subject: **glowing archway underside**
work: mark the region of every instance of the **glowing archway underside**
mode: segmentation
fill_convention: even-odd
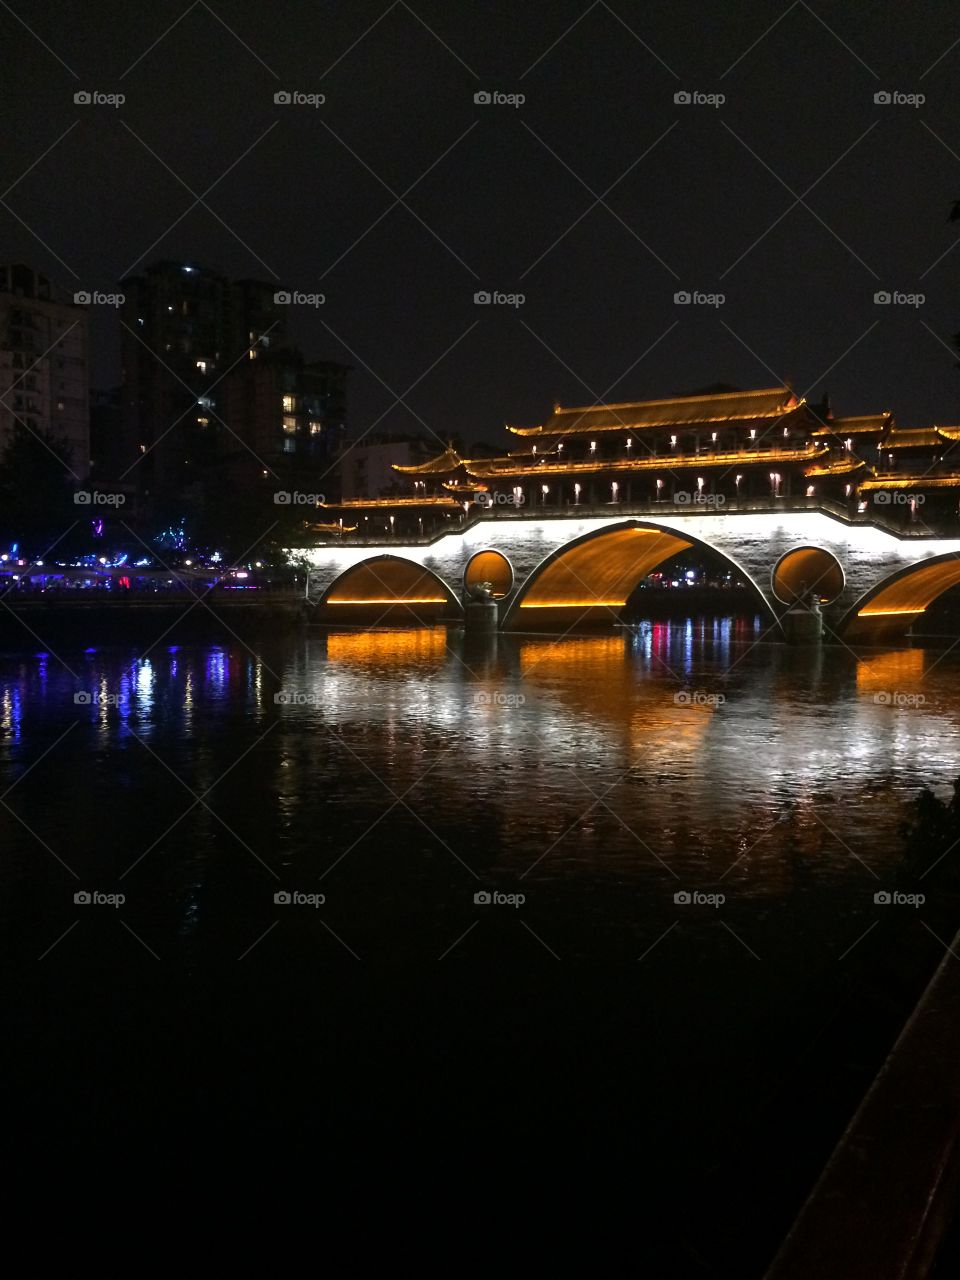
[[[513,573],[509,561],[501,553],[494,550],[477,552],[470,560],[465,575],[465,584],[469,587],[480,582],[489,581],[493,588],[492,593],[494,598],[502,598],[508,594],[513,583]]]
[[[773,589],[777,599],[784,603],[792,603],[804,595],[815,591],[822,602],[829,602],[836,599],[843,590],[844,580],[842,568],[831,553],[812,547],[803,547],[788,553],[781,559],[774,573]]]
[[[394,558],[384,558],[362,563],[344,572],[329,591],[323,603],[335,614],[346,608],[387,611],[394,607],[414,610],[419,614],[435,615],[455,602],[442,583],[431,571],[410,561]]]
[[[878,590],[857,612],[845,628],[845,638],[880,638],[903,633],[941,594],[960,583],[960,558],[951,558],[931,564],[921,564]]]
[[[547,564],[526,590],[510,620],[512,627],[524,629],[538,622],[550,628],[566,627],[577,622],[610,621],[612,611],[621,610],[640,581],[665,561],[692,546],[691,542],[674,534],[654,529],[628,527],[615,529],[574,545]]]

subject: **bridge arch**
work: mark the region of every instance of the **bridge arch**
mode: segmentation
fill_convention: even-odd
[[[456,595],[435,571],[410,559],[385,553],[366,558],[343,571],[330,583],[317,602],[317,608],[324,621],[374,625],[381,621],[387,624],[414,619],[421,621],[436,621],[442,616],[462,616],[462,605]]]
[[[514,585],[514,568],[508,557],[501,551],[491,548],[487,548],[473,553],[466,565],[463,576],[464,589],[468,590],[477,583],[484,581],[490,581],[493,599],[502,599],[508,596]]]
[[[837,633],[845,640],[871,642],[899,639],[939,596],[960,583],[960,553],[953,552],[930,557],[889,574],[860,597],[840,620]]]
[[[593,530],[558,547],[534,568],[516,594],[502,621],[505,630],[565,630],[580,624],[614,622],[639,583],[658,566],[679,553],[695,547],[721,559],[748,584],[761,614],[780,631],[779,619],[766,594],[750,574],[722,550],[687,532],[639,519],[630,519]]]
[[[787,551],[778,559],[771,572],[771,590],[776,599],[784,604],[791,605],[807,597],[815,591],[821,603],[830,603],[838,598],[844,589],[845,579],[843,568],[836,556],[823,548],[808,544],[802,544]]]

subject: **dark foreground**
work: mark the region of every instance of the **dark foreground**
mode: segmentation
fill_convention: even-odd
[[[903,852],[898,826],[919,785],[952,782],[960,730],[960,663],[926,652],[804,655],[760,644],[750,626],[708,622],[557,642],[529,637],[469,648],[444,632],[344,633],[154,651],[146,662],[121,649],[7,656],[0,667],[5,807],[1,811],[8,1124],[19,1157],[83,1166],[115,1148],[157,1167],[243,1161],[294,1154],[351,1176],[378,1164],[405,1177],[422,1161],[467,1181],[528,1184],[584,1178],[627,1195],[644,1276],[760,1275],[940,958],[938,907],[877,906],[873,895],[894,885]],[[76,892],[124,895],[122,904],[74,902]],[[275,901],[275,894],[324,895],[324,903]],[[476,893],[496,891],[524,902],[475,902]]]

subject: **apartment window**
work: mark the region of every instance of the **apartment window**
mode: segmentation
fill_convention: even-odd
[[[282,420],[283,431],[287,434],[295,434],[297,429],[297,420],[295,416],[284,416]]]
[[[294,438],[290,437],[283,440],[283,453],[294,453],[296,448],[296,442]]]
[[[292,413],[295,409],[295,398],[291,395],[284,395],[282,398],[282,405],[284,413]]]
[[[315,420],[309,420],[309,433],[312,435],[318,435],[322,434],[323,428],[322,422]]]

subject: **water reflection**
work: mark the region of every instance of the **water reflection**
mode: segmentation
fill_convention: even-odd
[[[613,873],[627,879],[663,878],[663,862],[677,876],[724,877],[746,895],[774,894],[814,877],[840,883],[894,857],[904,806],[923,783],[945,790],[953,780],[960,737],[960,660],[954,655],[914,649],[853,653],[841,645],[803,651],[765,643],[757,620],[712,618],[650,623],[596,635],[467,637],[445,628],[321,633],[281,639],[256,656],[240,646],[174,646],[146,658],[103,648],[83,654],[81,685],[94,696],[90,705],[76,705],[73,677],[41,655],[0,664],[0,735],[7,763],[22,768],[73,721],[82,726],[62,747],[65,780],[91,745],[106,754],[122,746],[131,794],[153,767],[131,734],[147,742],[197,795],[215,787],[243,750],[271,730],[234,778],[238,820],[253,812],[273,853],[316,874],[323,850],[362,833],[400,795],[393,821],[420,813],[448,843],[482,813],[492,855],[512,873],[522,874],[549,847],[537,875]],[[166,820],[167,792],[153,813],[141,806],[140,819],[150,829]],[[94,801],[85,792],[76,801],[80,814]],[[200,843],[195,858],[205,866],[208,846]]]

